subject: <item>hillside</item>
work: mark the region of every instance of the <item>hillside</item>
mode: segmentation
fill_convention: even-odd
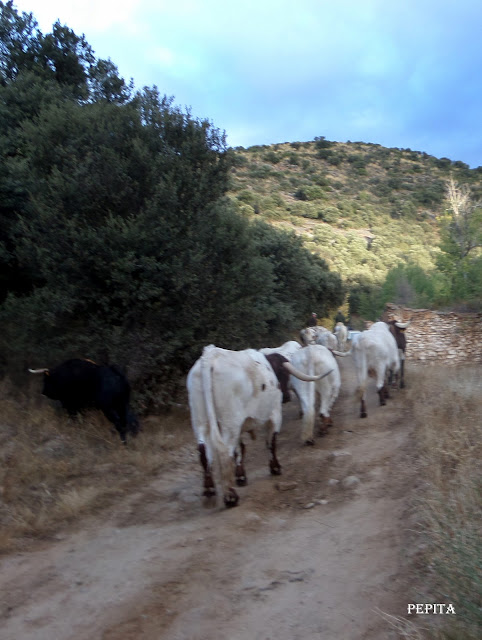
[[[453,162],[447,158],[438,159],[425,153],[358,142],[337,143],[318,138],[311,142],[297,142],[235,149],[236,166],[232,174],[230,195],[247,217],[261,217],[276,226],[293,230],[304,239],[306,247],[326,260],[331,270],[338,272],[349,287],[381,285],[390,269],[402,264],[418,265],[426,273],[434,272],[436,256],[440,253],[438,216],[446,209],[445,194],[447,181],[451,175],[460,184],[468,184],[477,199],[482,192],[482,168],[471,169],[461,161]]]

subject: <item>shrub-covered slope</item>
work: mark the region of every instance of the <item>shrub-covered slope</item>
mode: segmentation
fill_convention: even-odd
[[[425,153],[358,142],[336,143],[320,137],[311,142],[296,142],[236,149],[236,166],[232,173],[231,196],[247,216],[264,218],[274,225],[294,229],[304,240],[306,246],[326,260],[331,269],[340,273],[349,286],[383,284],[389,270],[401,264],[417,266],[427,273],[435,271],[440,242],[438,217],[446,208],[445,194],[447,181],[451,175],[458,183],[470,185],[475,196],[482,194],[482,167],[471,169],[462,162],[436,158]]]

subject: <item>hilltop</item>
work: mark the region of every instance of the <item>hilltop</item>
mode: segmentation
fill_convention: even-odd
[[[291,230],[303,238],[305,246],[324,259],[332,270],[339,273],[351,291],[382,285],[390,270],[401,264],[418,266],[427,274],[435,272],[440,240],[438,217],[447,209],[445,197],[447,181],[452,176],[457,183],[469,186],[477,199],[482,193],[482,167],[471,169],[465,163],[444,158],[436,158],[425,153],[408,149],[390,148],[363,142],[332,142],[321,137],[309,142],[295,142],[235,149],[235,166],[231,178],[230,196],[244,214],[251,218],[262,218],[275,226]]]

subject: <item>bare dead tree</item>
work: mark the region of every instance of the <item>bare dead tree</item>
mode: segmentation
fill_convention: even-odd
[[[450,227],[450,231],[453,238],[460,250],[460,256],[463,260],[474,248],[482,247],[482,201],[473,199],[469,185],[459,185],[452,176],[447,182],[446,191],[446,195],[449,206],[452,213],[452,221]]]

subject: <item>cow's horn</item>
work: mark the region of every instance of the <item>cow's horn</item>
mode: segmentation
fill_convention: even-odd
[[[28,370],[29,372],[35,374],[46,373],[50,370],[48,368],[36,369],[31,369],[29,368]]]
[[[332,354],[336,356],[343,357],[345,357],[351,355],[352,351],[352,349],[351,349],[347,352],[342,352],[335,350],[331,350]]]
[[[290,373],[299,379],[305,381],[317,381],[330,374],[334,370],[331,370],[326,373],[315,376],[311,376],[297,369],[289,362],[284,362],[283,365]]]
[[[404,323],[400,322],[395,322],[395,324],[398,328],[402,329],[406,329],[410,324],[412,322],[408,321]]]

